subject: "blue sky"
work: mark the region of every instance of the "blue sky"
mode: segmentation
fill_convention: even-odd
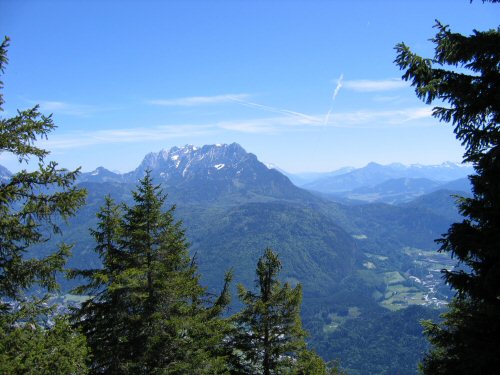
[[[336,1],[235,0],[219,1],[39,1],[0,0],[0,34],[10,36],[9,62],[4,77],[4,118],[38,103],[45,114],[53,113],[57,128],[42,145],[51,151],[50,158],[69,168],[80,166],[87,172],[101,166],[124,172],[135,169],[146,153],[174,146],[237,142],[264,161],[291,172],[334,170],[343,166],[362,166],[372,161],[384,164],[394,162],[431,164],[461,160],[462,148],[454,138],[451,127],[430,117],[430,108],[418,100],[409,86],[400,80],[401,73],[394,63],[394,45],[402,40],[418,53],[431,57],[434,19],[450,25],[453,31],[464,33],[499,27],[500,5],[465,0],[373,1],[366,0]],[[0,163],[12,170],[20,169],[14,157],[0,153]]]

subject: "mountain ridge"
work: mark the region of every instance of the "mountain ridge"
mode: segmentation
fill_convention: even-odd
[[[200,147],[189,145],[181,147],[174,147],[147,154],[135,170],[121,175],[112,172],[101,167],[90,173],[83,173],[79,178],[78,182],[95,181],[106,181],[134,183],[145,175],[148,170],[155,181],[162,184],[175,198],[181,198],[185,201],[216,201],[222,199],[242,199],[256,197],[263,199],[304,199],[312,201],[316,199],[313,195],[297,187],[284,175],[275,169],[269,168],[259,160],[254,154],[246,152],[238,143],[226,144],[205,145]]]
[[[300,186],[307,189],[325,193],[344,192],[364,187],[373,187],[386,181],[391,179],[406,178],[424,178],[438,182],[447,182],[468,176],[474,172],[471,166],[456,164],[458,163],[447,162],[437,165],[424,165],[418,164],[406,165],[399,163],[394,163],[386,165],[371,162],[364,167],[355,169],[346,173],[323,176],[314,181],[308,183]]]

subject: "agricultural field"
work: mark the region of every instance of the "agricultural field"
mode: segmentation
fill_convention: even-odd
[[[418,305],[440,307],[446,305],[450,294],[442,279],[441,269],[451,270],[454,266],[454,262],[447,255],[432,251],[407,247],[402,249],[405,259],[405,272],[389,270],[391,262],[389,257],[376,254],[365,253],[367,261],[363,262],[364,270],[360,271],[364,280],[371,284],[378,283],[379,286],[372,296],[383,307],[393,311],[413,305]]]

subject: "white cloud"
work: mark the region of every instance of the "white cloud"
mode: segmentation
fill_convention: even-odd
[[[372,98],[373,101],[383,103],[394,102],[401,101],[401,97],[396,95],[392,96],[386,95],[377,95]]]
[[[342,112],[331,114],[327,123],[323,122],[323,116],[308,116],[309,121],[299,121],[301,117],[297,118],[289,115],[281,116],[269,117],[239,121],[228,121],[217,124],[217,127],[231,131],[247,133],[259,133],[266,134],[299,130],[303,131],[309,128],[319,127],[342,128],[360,129],[377,128],[383,128],[403,126],[425,126],[428,124],[417,120],[424,120],[431,117],[432,111],[430,107],[418,107],[416,108],[407,108],[391,110],[375,110],[371,111],[365,110]]]
[[[260,109],[278,113],[278,116],[263,117],[230,121],[223,121],[212,124],[172,124],[147,127],[116,129],[109,129],[87,132],[72,132],[61,135],[54,134],[47,140],[40,142],[41,146],[53,150],[83,147],[100,144],[113,144],[155,141],[206,135],[227,131],[241,133],[262,134],[281,133],[293,131],[305,131],[312,128],[347,128],[356,129],[379,128],[406,126],[427,126],[429,122],[423,121],[431,117],[432,109],[428,107],[405,108],[390,110],[366,110],[332,113],[327,123],[324,122],[324,115],[311,116],[302,113],[265,106],[255,103],[250,103]]]
[[[60,101],[29,101],[33,104],[39,104],[41,112],[47,112],[66,115],[77,116],[86,116],[104,110],[95,106],[81,104],[77,104]]]
[[[149,100],[148,103],[153,105],[164,106],[191,106],[228,103],[235,103],[246,107],[268,112],[279,114],[290,117],[301,123],[313,123],[320,120],[314,116],[311,116],[303,113],[289,110],[277,107],[268,106],[247,100],[250,96],[249,94],[226,94],[228,95],[206,96],[198,96],[173,99],[165,99]]]
[[[221,129],[236,132],[242,133],[261,134],[268,134],[277,132],[279,129],[278,123],[264,119],[261,120],[235,121],[230,121],[219,123],[218,125]]]
[[[212,132],[216,127],[212,125],[191,125],[185,124],[183,125],[167,125],[144,128],[111,129],[88,132],[74,132],[63,135],[52,135],[49,139],[40,142],[45,148],[54,149],[65,149],[90,146],[100,144],[125,143],[130,143],[151,141],[166,140],[181,137],[197,136]]]
[[[408,83],[405,82],[398,78],[393,79],[377,80],[350,80],[344,81],[343,86],[346,89],[359,92],[372,92],[389,91],[403,88],[408,87]]]
[[[224,94],[226,95],[204,96],[198,96],[188,97],[169,99],[160,99],[148,100],[147,103],[152,105],[163,106],[196,106],[201,105],[222,104],[235,101],[242,100],[249,97],[249,94]]]
[[[67,108],[68,104],[63,102],[57,101],[44,101],[40,102],[40,108],[43,110],[51,111],[64,109]]]
[[[224,130],[246,133],[256,133],[265,134],[276,133],[282,131],[288,131],[292,129],[300,130],[309,127],[314,124],[318,124],[319,119],[315,119],[314,122],[306,122],[291,116],[279,116],[275,117],[269,117],[254,119],[218,122],[217,127]]]
[[[429,107],[416,107],[414,108],[406,108],[390,110],[364,110],[336,113],[331,115],[331,121],[327,125],[331,126],[346,127],[353,126],[365,128],[372,128],[394,126],[398,126],[416,120],[430,118],[433,110]]]

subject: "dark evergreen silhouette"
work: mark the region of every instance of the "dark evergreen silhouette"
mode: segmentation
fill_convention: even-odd
[[[19,163],[27,162],[32,158],[38,160],[38,170],[32,172],[22,171],[9,176],[0,182],[0,374],[28,373],[35,369],[40,373],[65,374],[85,374],[87,350],[84,337],[72,330],[64,316],[58,317],[52,325],[43,323],[52,318],[53,309],[45,307],[46,297],[40,299],[27,295],[27,289],[37,286],[48,292],[57,291],[56,273],[63,270],[71,248],[69,244],[61,244],[46,256],[27,256],[32,246],[46,242],[50,237],[61,233],[61,222],[72,216],[85,200],[85,191],[74,186],[74,182],[79,172],[59,168],[56,162],[45,162],[49,152],[36,146],[35,141],[46,137],[56,127],[51,117],[42,115],[36,106],[30,109],[19,111],[16,116],[9,118],[0,118],[0,153],[9,152],[18,158]],[[0,46],[0,72],[4,73],[7,62],[7,50],[10,40],[6,37]],[[3,96],[0,91],[0,113],[4,103]],[[4,86],[0,80],[0,90]]]
[[[442,324],[425,323],[426,331],[433,348],[424,358],[422,370],[425,374],[500,374],[500,126],[500,29],[484,31],[474,30],[470,36],[453,33],[449,27],[438,22],[436,26],[438,31],[432,42],[436,45],[434,58],[423,58],[413,53],[402,43],[396,46],[397,53],[396,64],[405,71],[403,79],[411,81],[419,98],[430,104],[436,101],[443,104],[434,108],[433,115],[440,120],[453,124],[455,134],[465,147],[464,161],[472,163],[477,174],[470,176],[473,192],[472,198],[462,198],[459,202],[459,209],[466,219],[452,225],[441,240],[440,252],[447,252],[459,262],[459,269],[443,271],[446,282],[457,291]]]
[[[267,247],[264,254],[258,261],[256,272],[256,281],[257,293],[245,289],[242,285],[238,285],[238,295],[244,305],[243,309],[232,318],[235,325],[235,333],[230,342],[233,352],[233,374],[326,374],[327,368],[321,358],[314,353],[307,350],[304,339],[307,333],[302,329],[300,314],[302,295],[301,286],[292,287],[287,283],[282,284],[278,278],[281,267],[281,263],[276,253]]]
[[[60,234],[60,219],[67,219],[84,203],[85,191],[72,186],[80,170],[70,171],[59,168],[56,162],[45,162],[49,152],[35,145],[36,139],[45,138],[56,127],[51,117],[42,115],[36,106],[30,109],[21,111],[14,117],[0,119],[0,152],[8,152],[14,154],[20,163],[27,162],[32,158],[38,159],[39,169],[33,172],[22,171],[13,175],[6,181],[0,183],[0,296],[19,300],[25,290],[36,283],[50,290],[56,290],[55,272],[62,270],[69,253],[71,246],[64,244],[46,258],[26,258],[27,249],[32,245],[45,242],[49,237],[47,233]],[[7,61],[7,50],[10,40],[6,38],[0,46],[0,72],[4,72]],[[4,101],[0,92],[0,112]],[[1,89],[4,82],[0,82]]]
[[[121,210],[108,195],[100,210],[96,215],[98,219],[96,229],[90,231],[96,243],[95,249],[102,261],[102,269],[70,271],[70,277],[85,277],[89,282],[77,288],[74,293],[92,295],[93,297],[82,303],[75,315],[78,325],[86,335],[88,344],[92,352],[92,372],[99,373],[117,374],[121,372],[121,363],[131,358],[128,348],[128,343],[122,336],[128,322],[128,309],[125,303],[125,289],[119,287],[120,273],[126,269],[126,253],[120,249],[119,244],[121,232]]]
[[[175,205],[163,212],[166,197],[158,186],[153,185],[150,174],[146,173],[133,194],[133,206],[123,206],[123,215],[109,197],[98,215],[99,223],[92,232],[97,244],[96,249],[103,262],[103,269],[98,270],[74,271],[73,276],[86,276],[90,281],[76,291],[83,293],[96,290],[96,295],[83,304],[76,316],[77,324],[82,327],[93,353],[92,372],[100,374],[145,374],[160,373],[185,374],[189,373],[204,374],[224,373],[226,369],[225,351],[223,341],[229,326],[220,316],[229,301],[228,291],[229,275],[219,298],[213,303],[200,283],[195,260],[189,257],[188,245],[180,222],[174,220]]]

